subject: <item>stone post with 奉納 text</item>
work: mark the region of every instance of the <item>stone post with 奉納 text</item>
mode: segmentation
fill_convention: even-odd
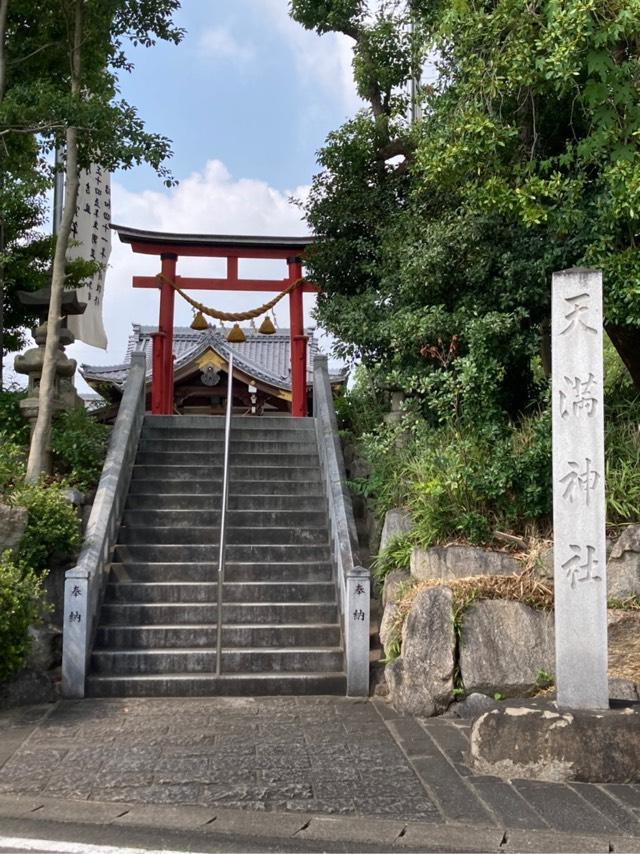
[[[557,700],[559,707],[582,709],[605,709],[609,707],[607,669],[607,617],[603,379],[603,348],[602,275],[600,271],[577,268],[554,273],[552,289],[552,364],[553,475],[556,672]]]

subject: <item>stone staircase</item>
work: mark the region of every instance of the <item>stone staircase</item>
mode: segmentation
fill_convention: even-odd
[[[327,515],[313,420],[279,417],[233,418],[223,615],[221,677],[216,679],[217,570],[225,419],[205,416],[146,416],[97,631],[86,688],[88,696],[170,696],[346,693],[341,632],[330,555]]]

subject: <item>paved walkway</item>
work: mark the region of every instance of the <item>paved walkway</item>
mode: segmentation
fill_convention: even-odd
[[[302,814],[391,820],[396,838],[388,841],[406,843],[406,823],[441,833],[444,825],[454,830],[485,828],[499,843],[499,851],[509,851],[509,834],[525,831],[526,839],[560,839],[559,833],[590,835],[608,844],[615,836],[617,845],[589,850],[640,851],[640,785],[551,784],[520,780],[507,783],[491,777],[474,775],[465,764],[469,730],[468,722],[440,718],[423,720],[399,716],[381,700],[357,701],[331,697],[152,699],[64,701],[52,706],[25,707],[0,712],[0,795],[5,804],[18,797],[33,810],[50,798],[85,802],[88,813],[100,804],[155,805],[197,805],[201,808],[276,812],[303,829]],[[558,850],[541,845],[528,850]]]

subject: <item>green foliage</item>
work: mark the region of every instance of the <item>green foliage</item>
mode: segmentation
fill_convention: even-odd
[[[81,543],[80,523],[74,507],[65,498],[62,492],[63,486],[57,483],[45,484],[22,484],[15,488],[9,499],[10,503],[26,507],[28,511],[28,523],[19,551],[19,559],[33,569],[40,572],[74,555]]]
[[[354,37],[354,69],[360,93],[370,106],[329,136],[319,155],[320,167],[306,205],[307,219],[320,239],[309,254],[310,273],[322,286],[315,313],[320,323],[337,337],[336,353],[375,366],[379,375],[414,398],[423,415],[437,423],[459,416],[494,424],[514,420],[544,399],[545,380],[533,370],[549,325],[551,272],[577,265],[599,266],[604,270],[606,327],[640,390],[640,154],[640,107],[636,94],[640,63],[640,18],[635,0],[606,4],[585,0],[527,2],[510,0],[473,4],[452,0],[435,3],[412,0],[413,37],[407,38],[404,3],[388,3],[379,15],[363,15],[362,3],[324,0],[294,0],[291,11],[298,22],[319,32],[338,30]],[[423,117],[411,125],[406,120],[406,82],[427,53],[436,58],[436,80],[421,90]],[[392,165],[391,156],[402,155],[403,162]]]
[[[414,525],[410,538],[413,543],[424,546],[453,539],[463,539],[475,543],[490,543],[495,529],[520,529],[530,523],[547,524],[550,511],[551,489],[551,443],[549,417],[545,410],[526,419],[518,426],[476,428],[447,426],[435,429],[418,421],[403,445],[397,446],[397,428],[384,428],[363,438],[363,447],[371,472],[368,485],[374,505],[381,515],[393,506],[404,506],[410,511]]]
[[[2,139],[2,179],[0,183],[0,229],[3,245],[0,251],[0,274],[4,287],[4,350],[19,349],[25,344],[24,327],[34,323],[36,316],[19,303],[17,290],[34,290],[51,284],[51,262],[56,241],[44,233],[47,194],[55,181],[51,151],[64,140],[67,127],[78,128],[79,168],[96,162],[110,171],[148,162],[168,185],[174,182],[163,162],[172,154],[168,138],[147,131],[135,107],[118,97],[118,75],[133,69],[125,50],[130,46],[152,46],[158,39],[177,44],[184,33],[172,23],[172,16],[179,8],[180,0],[41,0],[36,6],[29,0],[11,0],[6,6],[6,19],[0,46],[0,62],[3,74],[0,95],[0,135]],[[72,62],[75,13],[81,19],[80,63]],[[69,263],[67,286],[77,283],[81,265]],[[81,80],[72,87],[70,72],[78,64]]]
[[[374,375],[363,366],[359,365],[355,369],[353,386],[336,396],[334,400],[339,429],[347,431],[355,436],[359,436],[372,430],[379,424],[385,411],[383,390],[377,385]]]
[[[535,684],[538,689],[543,690],[550,687],[554,684],[554,679],[553,675],[543,670],[538,670],[536,674]]]
[[[632,596],[624,598],[609,597],[607,601],[607,607],[611,609],[634,611],[640,611],[640,596]]]
[[[83,406],[62,413],[56,417],[53,424],[51,446],[60,472],[68,482],[82,489],[89,489],[97,484],[103,467],[110,430],[107,426],[99,424]]]
[[[22,562],[13,560],[9,551],[0,554],[0,681],[5,680],[13,675],[20,667],[30,647],[30,638],[28,632],[28,627],[42,618],[48,609],[44,604],[42,584],[43,578]]]
[[[411,552],[414,545],[413,541],[410,535],[397,535],[391,539],[384,549],[377,555],[372,564],[372,573],[377,590],[381,591],[386,577],[389,572],[398,569],[409,569]]]
[[[0,390],[0,431],[7,440],[20,445],[26,445],[29,439],[29,426],[19,407],[19,403],[26,395],[26,391],[16,388]]]
[[[16,444],[11,436],[0,432],[0,497],[7,494],[23,479],[26,469],[26,452],[24,447]]]

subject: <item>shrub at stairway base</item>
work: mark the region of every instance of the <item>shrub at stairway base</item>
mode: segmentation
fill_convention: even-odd
[[[495,600],[475,602],[464,614],[460,634],[459,648],[461,677],[466,693],[477,692],[492,695],[498,693],[509,697],[532,695],[540,686],[541,674],[552,674],[555,668],[554,619],[552,612],[533,609],[519,602]]]
[[[418,592],[402,630],[402,656],[386,666],[386,675],[391,701],[398,711],[421,716],[431,716],[445,711],[453,698],[454,658],[456,643],[452,614],[452,591],[445,587],[437,587]]]

